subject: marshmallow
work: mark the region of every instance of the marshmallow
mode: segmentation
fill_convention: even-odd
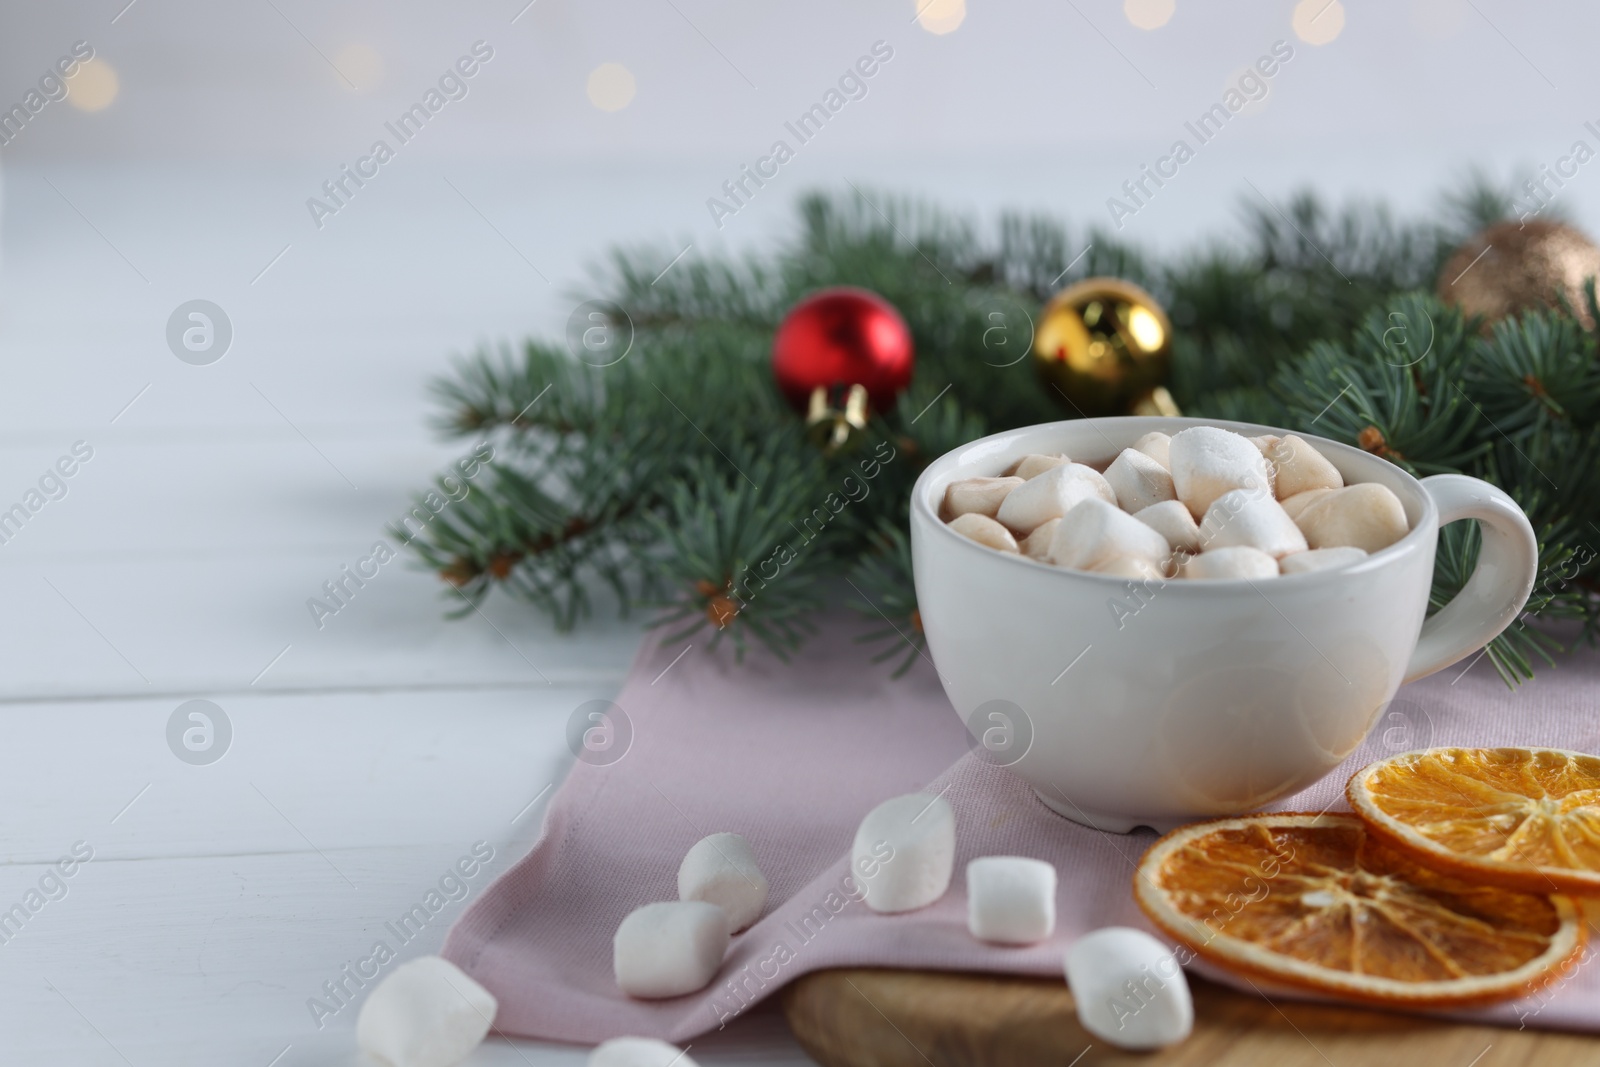
[[[1042,524],[1026,537],[1020,545],[1021,553],[1030,558],[1048,562],[1048,551],[1055,531],[1063,520],[1056,518]]]
[[[1193,1001],[1183,972],[1173,952],[1146,932],[1126,927],[1106,927],[1079,938],[1065,954],[1064,968],[1081,1025],[1094,1036],[1114,1046],[1131,1050],[1153,1050],[1186,1039],[1193,1027]]]
[[[1081,464],[1069,463],[1049,469],[1013,489],[1001,504],[996,516],[1000,522],[1017,534],[1027,534],[1050,519],[1062,517],[1075,505],[1083,500],[1098,497],[1111,505],[1116,503],[1116,495],[1101,473]]]
[[[1251,579],[1275,577],[1279,574],[1277,560],[1256,547],[1242,545],[1218,548],[1190,558],[1183,563],[1182,577],[1186,579]]]
[[[1284,556],[1279,561],[1280,573],[1284,575],[1305,573],[1348,565],[1366,557],[1367,553],[1358,547],[1341,547],[1309,550]]]
[[[1276,435],[1263,435],[1248,438],[1270,462],[1272,458],[1272,449],[1276,447],[1282,439]]]
[[[975,512],[970,512],[956,517],[947,524],[950,529],[978,543],[1000,551],[1015,553],[1019,552],[1019,547],[1015,538],[1009,530],[997,520]]]
[[[1131,514],[1154,504],[1175,499],[1172,477],[1164,466],[1145,454],[1130,448],[1125,450],[1106,468],[1105,477],[1112,488],[1121,507]]]
[[[1183,503],[1175,499],[1145,507],[1132,516],[1161,534],[1172,549],[1195,553],[1199,552],[1201,544],[1199,525]]]
[[[1026,480],[1055,467],[1070,463],[1068,457],[1063,454],[1048,455],[1044,454],[1030,454],[1022,458],[1008,474]]]
[[[614,939],[614,969],[617,985],[628,995],[640,998],[668,998],[696,991],[708,985],[720,966],[730,939],[728,915],[721,907],[700,900],[650,903],[631,912],[618,927]]]
[[[944,513],[952,519],[965,514],[977,514],[994,517],[1006,496],[1015,488],[1023,483],[1023,479],[1012,477],[996,478],[974,477],[953,482],[947,487],[944,502]]]
[[[481,1043],[492,1026],[497,1009],[496,997],[453,964],[438,956],[422,956],[400,965],[372,990],[361,1007],[356,1026],[357,1044],[366,1052],[397,1067],[448,1067],[466,1058]]]
[[[683,1051],[672,1045],[656,1039],[637,1037],[622,1037],[609,1040],[593,1048],[587,1060],[587,1067],[697,1067],[696,1062]]]
[[[1164,576],[1162,569],[1144,558],[1131,556],[1119,556],[1101,562],[1087,569],[1094,573],[1143,581],[1150,580],[1161,580]]]
[[[864,889],[864,901],[874,912],[891,913],[910,911],[931,904],[945,893],[952,875],[955,845],[954,813],[944,797],[915,793],[888,799],[869,812],[859,825],[852,848],[852,872]]]
[[[735,833],[717,833],[705,837],[692,846],[681,861],[678,877],[680,899],[686,901],[702,901],[716,905],[726,912],[730,931],[736,933],[748,928],[760,915],[766,904],[769,888],[747,839]]]
[[[1338,469],[1327,458],[1297,435],[1286,435],[1265,453],[1275,468],[1275,488],[1278,499],[1283,500],[1300,493],[1315,489],[1335,489],[1343,487],[1344,481]]]
[[[1314,488],[1284,498],[1280,501],[1285,511],[1293,519],[1297,521],[1301,512],[1313,502],[1333,490],[1325,488]]]
[[[1231,490],[1216,499],[1206,513],[1200,527],[1202,541],[1208,550],[1232,546],[1246,545],[1260,549],[1276,559],[1291,554],[1305,551],[1307,547],[1305,536],[1279,503],[1270,496],[1258,490]]]
[[[1102,500],[1091,498],[1078,504],[1064,517],[1051,542],[1049,558],[1055,565],[1086,570],[1120,556],[1143,557],[1153,563],[1165,559],[1171,552],[1166,540],[1152,528]]]
[[[1396,542],[1408,532],[1409,526],[1402,503],[1392,491],[1379,483],[1362,483],[1331,491],[1315,500],[1300,512],[1297,522],[1312,549],[1351,546],[1370,552],[1376,552]]]
[[[1272,491],[1271,469],[1266,459],[1250,440],[1230,431],[1215,427],[1200,426],[1184,429],[1172,437],[1170,448],[1170,467],[1177,497],[1199,519],[1217,498],[1230,490],[1243,488]]]
[[[1170,444],[1171,438],[1167,434],[1159,432],[1152,432],[1144,435],[1134,442],[1132,447],[1136,450],[1145,454],[1170,470]]]
[[[1038,859],[1010,856],[991,856],[970,860],[966,870],[969,932],[977,939],[994,943],[1023,945],[1036,943],[1049,937],[1054,930],[1057,875],[1054,865]]]

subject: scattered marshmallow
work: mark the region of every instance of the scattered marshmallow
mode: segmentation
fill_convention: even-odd
[[[1144,435],[1134,442],[1132,447],[1136,450],[1143,453],[1170,470],[1170,444],[1171,438],[1167,434],[1159,432],[1152,432]]]
[[[1293,519],[1298,520],[1300,514],[1313,502],[1334,490],[1327,488],[1313,488],[1284,498],[1280,501],[1285,511]]]
[[[1164,576],[1163,570],[1145,558],[1130,556],[1118,556],[1089,567],[1090,572],[1142,581],[1161,580]]]
[[[1332,491],[1309,504],[1300,512],[1297,521],[1310,547],[1315,549],[1350,546],[1376,552],[1396,542],[1408,532],[1409,526],[1402,503],[1390,489],[1378,483],[1361,483]]]
[[[737,933],[751,926],[761,914],[767,902],[769,887],[747,840],[739,834],[723,832],[706,836],[689,849],[680,864],[678,879],[680,899],[686,901],[703,901],[721,907],[727,915],[730,932]],[[1002,530],[993,520],[986,520]],[[977,515],[962,518],[983,518]]]
[[[1171,551],[1164,537],[1149,526],[1102,500],[1091,498],[1078,504],[1065,515],[1051,542],[1048,558],[1057,565],[1086,570],[1120,556],[1140,557],[1155,562],[1165,559]]]
[[[1170,468],[1177,497],[1199,519],[1218,497],[1233,489],[1256,489],[1270,492],[1272,487],[1271,469],[1266,459],[1250,440],[1230,431],[1216,427],[1200,426],[1184,429],[1172,437],[1170,445]]]
[[[640,998],[667,998],[696,991],[708,985],[720,966],[731,937],[727,913],[716,905],[700,901],[673,901],[648,904],[633,911],[620,923],[614,938],[614,969],[617,985],[628,995]]]
[[[957,517],[948,523],[949,528],[967,538],[999,551],[1015,553],[1020,551],[1018,543],[1012,533],[998,521],[985,515],[974,513],[967,513]]]
[[[1182,569],[1182,577],[1186,579],[1251,579],[1277,577],[1279,573],[1277,559],[1255,547],[1242,545],[1214,549],[1185,560]]]
[[[481,1043],[492,1026],[497,1009],[496,997],[452,963],[438,956],[422,956],[400,965],[372,990],[361,1007],[356,1026],[358,1045],[366,1052],[397,1067],[448,1067],[466,1058]]]
[[[1351,545],[1333,548],[1313,549],[1284,556],[1279,561],[1280,573],[1284,575],[1297,574],[1338,567],[1346,566],[1366,557],[1368,553]]]
[[[1181,501],[1171,500],[1149,506],[1135,513],[1133,517],[1161,534],[1172,549],[1198,554],[1201,546],[1200,527],[1188,509]]]
[[[587,1067],[697,1067],[696,1062],[684,1051],[663,1041],[641,1037],[622,1037],[609,1040],[592,1049],[587,1061]]]
[[[1231,490],[1216,499],[1208,509],[1200,526],[1202,541],[1209,550],[1232,546],[1245,545],[1257,548],[1276,559],[1290,554],[1307,551],[1307,541],[1299,528],[1275,499],[1260,490]]]
[[[978,514],[993,518],[1007,495],[1015,488],[1023,483],[1023,479],[1015,477],[990,478],[976,477],[952,482],[946,489],[944,505],[945,514],[953,519],[966,514]]]
[[[1065,954],[1064,969],[1082,1026],[1094,1036],[1114,1046],[1131,1050],[1151,1050],[1171,1045],[1188,1037],[1193,1028],[1193,1004],[1187,981],[1173,952],[1146,932],[1126,927],[1106,927],[1079,938]]]
[[[1031,454],[1023,457],[1008,474],[1026,480],[1055,467],[1065,465],[1070,462],[1065,454]]]
[[[990,856],[971,860],[966,869],[969,932],[977,939],[994,943],[1023,945],[1036,943],[1049,937],[1055,928],[1056,867],[1045,861],[1017,856]]]
[[[1000,505],[995,517],[1016,534],[1027,534],[1050,519],[1062,517],[1074,506],[1083,500],[1098,497],[1111,505],[1116,503],[1116,495],[1101,473],[1081,464],[1069,463],[1048,470],[1012,489]]]
[[[1172,476],[1164,466],[1144,453],[1131,448],[1124,449],[1105,471],[1105,477],[1115,493],[1118,504],[1127,512],[1134,513],[1154,504],[1175,499]]]
[[[1265,452],[1275,468],[1275,488],[1278,499],[1283,500],[1300,493],[1315,489],[1336,489],[1345,486],[1342,475],[1332,462],[1301,438],[1291,434],[1275,440],[1273,447]]]
[[[864,888],[864,901],[874,912],[891,913],[911,911],[932,903],[944,894],[952,876],[955,845],[955,828],[952,806],[942,797],[916,793],[888,799],[869,812],[859,825],[852,848],[852,873]]]
[[[1056,518],[1040,525],[1021,542],[1020,547],[1022,554],[1034,559],[1048,562],[1048,551],[1055,532],[1063,520]]]

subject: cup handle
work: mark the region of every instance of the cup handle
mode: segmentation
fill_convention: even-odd
[[[1410,682],[1436,672],[1479,650],[1505,629],[1520,614],[1535,584],[1538,562],[1538,545],[1532,526],[1520,507],[1504,492],[1486,482],[1466,475],[1446,474],[1423,478],[1421,483],[1438,507],[1440,527],[1457,520],[1476,519],[1480,523],[1482,546],[1476,566],[1468,581],[1453,599],[1424,622],[1404,680]]]

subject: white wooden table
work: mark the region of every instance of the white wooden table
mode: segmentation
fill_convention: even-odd
[[[976,5],[960,34],[934,37],[910,25],[915,4],[715,5],[670,5],[405,5],[352,15],[345,5],[116,4],[11,4],[1,42],[7,107],[69,42],[86,36],[125,77],[124,101],[95,119],[54,103],[0,158],[0,520],[78,440],[94,455],[0,547],[0,1064],[289,1067],[358,1063],[350,1008],[317,1027],[306,1004],[480,840],[495,850],[470,895],[527,850],[568,760],[563,724],[578,703],[616,691],[639,631],[613,622],[558,636],[525,607],[499,599],[463,622],[445,621],[439,581],[391,562],[319,630],[305,601],[367,552],[416,489],[463,448],[430,437],[423,385],[449,354],[486,339],[559,334],[592,262],[615,242],[660,241],[663,269],[681,246],[754,245],[791,228],[794,196],[847,178],[971,211],[1033,206],[1103,224],[1106,200],[1288,25],[1289,10],[1240,6],[1141,37],[1105,6]],[[1401,5],[1361,12],[1336,48],[1303,49],[1262,118],[1241,125],[1130,223],[1129,236],[1158,247],[1228,230],[1240,195],[1278,196],[1310,175],[1328,191],[1375,189],[1418,207],[1461,178],[1457,161],[1555,160],[1583,123],[1584,32],[1529,37],[1496,12],[1421,18]],[[501,52],[478,86],[319,231],[304,201],[434,77],[446,52],[482,32]],[[879,36],[900,49],[892,70],[721,231],[708,223],[705,200]],[[807,1062],[769,1009],[694,1047],[701,1063]],[[235,333],[225,357],[205,367],[178,360],[164,336],[171,312],[197,297],[222,306]],[[168,718],[189,699],[213,700],[232,724],[225,756],[206,766],[182,761],[167,742]],[[633,110],[600,122],[579,89],[592,63],[619,57],[634,67],[642,90]],[[362,96],[324,48],[371,39],[388,58],[389,80]],[[583,1050],[491,1041],[473,1064],[582,1063]],[[449,902],[404,953],[434,952],[466,902]],[[1109,128],[1052,125],[1062,100],[1120,116]],[[1582,221],[1599,197],[1592,176],[1561,193]],[[49,872],[78,842],[94,858],[59,884]],[[1369,119],[1398,100],[1413,120],[1387,132]]]
[[[80,439],[94,455],[0,547],[0,726],[7,758],[0,779],[0,913],[22,904],[0,947],[0,1062],[137,1066],[358,1064],[352,1006],[317,1025],[308,1005],[479,841],[495,856],[467,886],[469,900],[532,845],[551,789],[569,765],[564,722],[581,701],[614,694],[639,637],[637,624],[602,623],[559,636],[523,605],[495,599],[482,616],[447,622],[437,579],[391,562],[319,630],[304,602],[371,547],[425,479],[466,447],[429,436],[423,381],[477,336],[521,334],[564,305],[507,243],[528,242],[535,221],[508,191],[475,190],[499,235],[441,186],[439,172],[421,167],[322,234],[282,221],[295,187],[270,175],[239,174],[227,188],[177,171],[8,170],[0,283],[0,509],[10,508]],[[163,335],[170,310],[198,296],[224,307],[236,336],[221,362],[196,367],[173,357]],[[770,1009],[695,1047],[701,1063],[808,1063]],[[205,766],[181,761],[168,743],[167,720],[188,699],[212,700],[232,724],[225,756]],[[491,1040],[470,1064],[582,1064],[584,1049]],[[612,237],[575,226],[539,250],[552,277],[579,277],[576,265]],[[435,952],[466,901],[450,901],[401,955]],[[48,872],[76,846],[94,857],[58,883]]]

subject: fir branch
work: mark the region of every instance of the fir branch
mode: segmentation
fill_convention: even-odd
[[[700,329],[710,325],[765,333],[774,327],[785,308],[784,293],[768,265],[753,256],[734,261],[708,259],[695,253],[691,242],[675,250],[667,246],[612,251],[608,270],[601,271],[594,285],[614,303],[626,310],[626,326],[643,331],[675,328]]]
[[[666,550],[661,561],[661,578],[679,592],[654,625],[686,623],[668,638],[678,641],[712,626],[712,647],[730,632],[737,653],[742,656],[749,636],[783,657],[814,627],[810,618],[821,604],[812,579],[828,558],[832,544],[826,519],[808,528],[795,521],[796,503],[824,500],[829,491],[824,462],[817,451],[796,441],[779,439],[741,449],[721,462],[702,456],[691,462],[685,477],[671,485],[664,510],[648,520]]]
[[[910,545],[903,521],[886,520],[879,524],[868,544],[868,551],[851,568],[848,580],[859,599],[851,600],[847,606],[882,625],[859,636],[858,642],[880,644],[884,646],[873,658],[873,663],[899,659],[893,677],[903,676],[925,652],[926,640],[914,593]]]
[[[1589,619],[1593,610],[1592,598],[1586,590],[1575,598],[1569,595],[1571,581],[1582,561],[1570,548],[1541,538],[1539,573],[1534,589],[1519,618],[1486,646],[1483,653],[1509,687],[1534,676],[1534,657],[1554,666],[1554,653],[1564,650],[1559,641],[1528,624],[1535,619]],[[1430,593],[1430,614],[1445,605],[1461,591],[1475,568],[1481,543],[1480,529],[1476,523],[1455,523],[1441,529],[1436,557],[1434,584]]]
[[[1479,340],[1475,359],[1467,372],[1463,387],[1481,403],[1484,416],[1498,432],[1513,438],[1550,431],[1554,424],[1591,425],[1600,409],[1600,375],[1595,375],[1596,338],[1572,317],[1536,312],[1495,324],[1491,337]]]
[[[505,346],[493,351],[481,351],[470,359],[456,361],[453,373],[432,383],[431,392],[444,411],[434,424],[443,432],[455,436],[482,434],[502,427],[522,431],[537,427],[561,433],[584,432],[604,410],[604,393],[594,369],[576,361],[560,349],[529,342],[519,362]]]
[[[1478,406],[1459,386],[1462,369],[1469,356],[1469,340],[1461,313],[1426,296],[1405,296],[1376,309],[1365,318],[1347,344],[1326,340],[1314,342],[1304,357],[1282,368],[1272,387],[1282,406],[1281,423],[1361,447],[1419,475],[1463,471],[1490,448]]]
[[[1591,327],[1600,317],[1592,282],[1579,309],[1564,307],[1495,324],[1488,332],[1429,295],[1440,266],[1463,237],[1504,213],[1510,198],[1476,178],[1429,219],[1398,220],[1378,205],[1330,207],[1305,194],[1275,204],[1250,196],[1234,239],[1157,257],[1105,231],[1077,229],[1042,215],[1004,214],[992,230],[916,201],[858,187],[803,200],[795,234],[765,253],[726,257],[672,244],[618,251],[601,266],[596,288],[609,299],[604,352],[569,343],[483,349],[434,385],[441,431],[491,441],[499,456],[460,498],[402,541],[454,587],[447,594],[458,615],[498,588],[526,600],[566,627],[588,612],[597,582],[613,590],[621,606],[658,605],[679,638],[712,628],[741,650],[752,640],[786,653],[809,632],[824,578],[846,574],[889,657],[904,671],[922,650],[905,523],[910,487],[928,461],[987,432],[1074,416],[1071,406],[1039,383],[1029,351],[1039,305],[1066,283],[1111,274],[1142,284],[1166,304],[1175,326],[1171,388],[1186,412],[1285,426],[1351,443],[1419,475],[1460,470],[1503,486],[1532,517],[1541,541],[1540,579],[1524,617],[1581,621],[1590,636],[1600,629],[1600,348]],[[770,378],[771,333],[788,307],[817,288],[841,283],[873,289],[898,308],[914,335],[918,371],[894,410],[875,417],[860,453],[825,458],[810,447]],[[1476,563],[1476,527],[1460,522],[1442,532],[1432,596],[1436,607],[1460,589]],[[1526,677],[1558,647],[1546,634],[1518,624],[1486,653],[1507,682]]]

